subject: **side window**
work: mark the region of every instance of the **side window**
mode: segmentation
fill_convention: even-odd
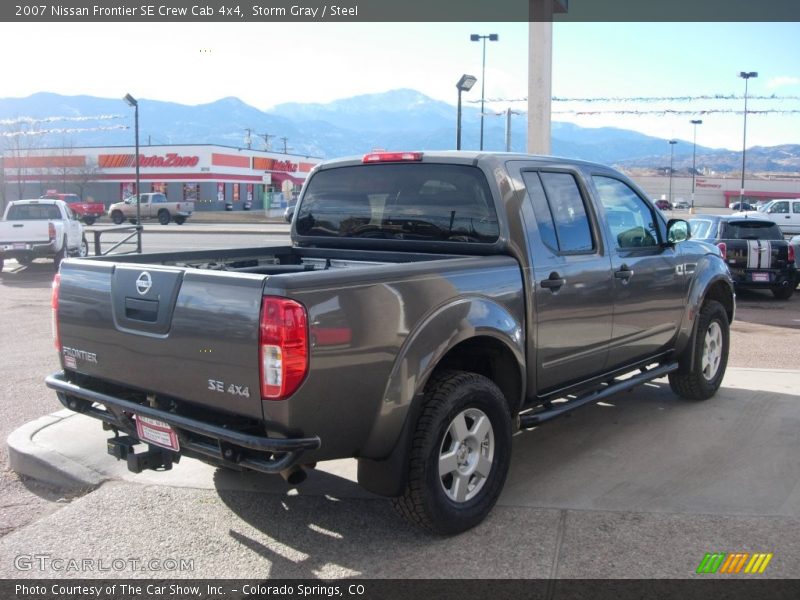
[[[600,200],[605,210],[607,223],[614,244],[621,249],[627,249],[659,246],[659,236],[654,208],[625,183],[614,178],[602,176],[593,176],[593,180],[597,188]]]
[[[784,201],[785,202],[775,202],[770,209],[770,213],[785,214],[789,214],[789,203]]]
[[[796,214],[800,214],[800,201],[796,202],[793,202],[793,212]]]
[[[566,253],[592,252],[595,247],[586,208],[575,178],[570,173],[542,172],[527,172],[522,175],[533,202],[539,230],[544,242],[556,252]]]

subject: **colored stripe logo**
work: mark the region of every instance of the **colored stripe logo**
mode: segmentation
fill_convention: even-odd
[[[696,571],[697,574],[712,574],[716,573],[725,574],[763,574],[773,557],[773,553],[728,553],[718,552],[716,553],[706,553]]]

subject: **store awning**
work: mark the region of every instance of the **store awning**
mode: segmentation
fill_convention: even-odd
[[[273,184],[281,184],[285,181],[290,181],[299,187],[303,185],[305,179],[297,177],[286,172],[276,172],[272,171],[268,173],[270,173]]]

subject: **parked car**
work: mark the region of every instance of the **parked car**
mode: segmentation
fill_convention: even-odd
[[[72,211],[87,225],[92,225],[99,218],[105,214],[106,210],[103,203],[87,202],[83,202],[77,194],[69,193],[58,193],[53,190],[49,190],[46,194],[42,195],[40,199],[46,199],[61,200],[67,203]]]
[[[680,397],[701,401],[715,395],[725,373],[735,301],[730,274],[715,247],[691,240],[686,220],[666,218],[634,183],[614,169],[593,163],[509,153],[384,152],[323,162],[312,171],[297,203],[291,229],[292,243],[285,246],[67,259],[53,297],[56,342],[63,371],[46,379],[67,408],[101,420],[115,435],[97,449],[126,461],[129,469],[167,468],[185,454],[231,469],[280,474],[294,486],[305,478],[305,466],[324,460],[357,457],[359,484],[392,499],[396,510],[411,522],[438,533],[454,534],[479,524],[500,496],[511,459],[513,434],[665,375]],[[602,445],[603,440],[564,440],[564,447]],[[99,309],[100,319],[83,316],[88,303]],[[557,454],[535,460],[560,460]]]
[[[672,208],[680,210],[687,210],[691,207],[687,200],[680,198],[676,198],[672,203]]]
[[[736,288],[745,289],[770,289],[777,299],[789,299],[795,290],[797,273],[795,261],[797,256],[795,250],[784,238],[778,226],[762,214],[756,212],[733,215],[699,215],[689,219],[692,234],[692,238],[707,241],[716,245],[719,249],[730,271]]]
[[[730,204],[729,208],[733,211],[749,211],[756,210],[755,206],[747,202],[741,202],[737,201]]]
[[[140,198],[140,207],[139,212],[142,220],[151,219],[157,219],[161,225],[166,225],[173,219],[177,225],[182,225],[185,221],[194,211],[194,203],[190,201],[174,202],[169,202],[163,193],[141,193]],[[118,225],[123,223],[126,218],[132,223],[136,223],[137,209],[137,196],[131,196],[124,201],[112,204],[109,208],[108,213],[113,222]]]
[[[800,235],[795,235],[790,239],[789,243],[793,250],[795,258],[796,272],[796,286],[794,287],[800,286],[800,267],[797,263],[800,259]]]
[[[655,206],[660,210],[664,211],[667,210],[671,210],[672,208],[668,200],[663,199],[659,199],[654,201]]]
[[[88,252],[88,244],[84,236],[83,228],[77,216],[64,201],[44,199],[10,201],[0,225],[0,271],[6,258],[13,258],[25,266],[40,257],[53,258],[56,270],[66,256],[86,256]]]

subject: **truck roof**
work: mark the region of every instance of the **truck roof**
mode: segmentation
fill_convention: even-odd
[[[563,164],[587,166],[598,168],[609,169],[609,167],[600,163],[564,157],[518,153],[475,151],[376,151],[365,154],[356,155],[323,161],[316,167],[324,169],[347,166],[366,164],[365,157],[369,156],[392,155],[396,157],[400,155],[419,155],[417,162],[443,162],[455,164],[476,164],[480,162],[501,163],[511,160],[518,160],[533,161],[553,165]],[[396,158],[386,162],[402,162],[402,159]],[[376,159],[375,163],[382,162]]]

